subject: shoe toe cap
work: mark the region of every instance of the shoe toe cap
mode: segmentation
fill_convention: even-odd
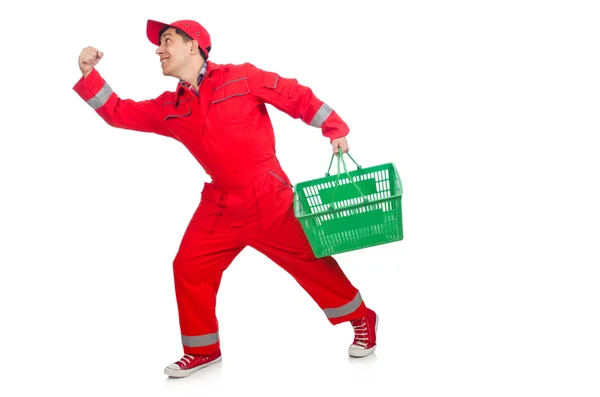
[[[354,345],[350,345],[348,350],[348,354],[353,357],[365,357],[372,354],[375,350],[376,346],[374,344],[374,346],[370,348],[366,348],[362,346],[352,344]]]
[[[366,350],[366,348],[362,346],[354,344],[353,344],[349,346],[349,349],[355,351],[362,351]]]

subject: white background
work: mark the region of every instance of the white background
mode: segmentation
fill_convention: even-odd
[[[600,395],[599,242],[600,14],[596,1],[301,1],[176,1],[22,2],[1,5],[2,42],[0,176],[0,371],[0,395],[126,396],[304,396],[308,395],[405,396],[596,396]],[[404,241],[336,256],[343,269],[381,319],[377,354],[363,360],[349,360],[346,350],[353,336],[348,323],[333,327],[304,291],[277,266],[248,247],[225,273],[217,304],[224,361],[189,378],[170,381],[161,371],[182,355],[171,267],[183,231],[196,206],[206,174],[180,143],[161,136],[110,128],[71,89],[80,76],[76,60],[82,48],[91,44],[106,54],[97,68],[121,97],[142,100],[174,88],[177,80],[162,76],[155,48],[145,37],[146,19],[169,21],[188,18],[201,21],[213,36],[212,61],[219,63],[251,63],[308,85],[349,123],[351,155],[363,166],[395,162],[403,182]],[[271,109],[280,161],[294,183],[323,176],[330,159],[330,145],[318,130]]]

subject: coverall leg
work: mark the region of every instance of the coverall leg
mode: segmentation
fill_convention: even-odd
[[[223,214],[225,209],[223,196],[207,183],[202,193],[202,199],[186,229],[176,256],[173,262],[174,281],[183,349],[185,354],[199,354],[208,355],[216,352],[220,347],[218,328],[218,321],[216,317],[216,300],[223,272],[243,249],[246,245],[228,225]]]
[[[223,272],[247,245],[262,253],[290,274],[311,297],[322,310],[331,324],[336,324],[365,316],[366,308],[359,292],[349,281],[333,257],[316,258],[299,222],[295,217],[291,200],[273,201],[276,205],[270,209],[259,206],[255,197],[247,192],[241,195],[220,191],[208,183],[203,191],[202,200],[187,228],[173,264],[176,294],[184,354],[211,354],[217,351],[220,345],[216,313],[216,298]],[[264,219],[275,219],[274,223],[265,224]]]
[[[337,324],[364,316],[366,308],[359,292],[350,282],[335,259],[331,256],[320,258],[315,257],[300,223],[294,215],[293,205],[290,205],[284,217],[269,230],[253,237],[249,240],[249,245],[269,258],[292,276],[311,297],[324,312],[331,324]]]

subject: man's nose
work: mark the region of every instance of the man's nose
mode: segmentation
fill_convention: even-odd
[[[156,54],[160,56],[162,53],[163,55],[164,50],[163,52],[162,46],[159,46],[156,51]]]

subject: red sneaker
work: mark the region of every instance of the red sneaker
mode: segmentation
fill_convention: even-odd
[[[353,357],[365,357],[372,354],[375,350],[376,346],[376,335],[378,323],[378,315],[371,309],[367,308],[365,316],[359,319],[351,321],[355,334],[354,340],[348,351],[349,355]]]
[[[196,355],[186,354],[178,361],[167,366],[164,371],[165,374],[171,377],[179,378],[188,376],[200,369],[215,363],[221,361],[221,352],[219,351],[211,355]]]

